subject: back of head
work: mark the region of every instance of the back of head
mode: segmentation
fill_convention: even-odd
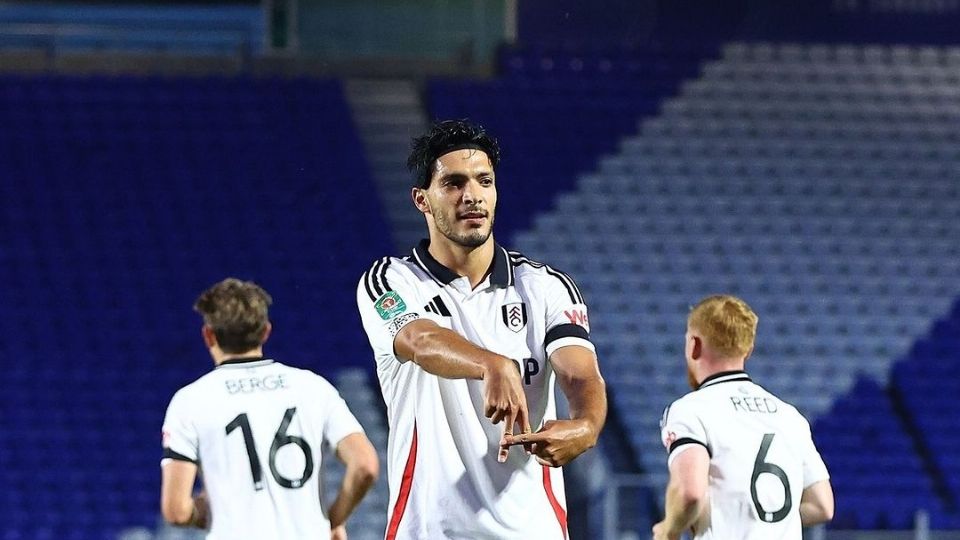
[[[490,160],[492,167],[496,168],[500,159],[500,151],[498,141],[486,133],[482,126],[465,120],[448,120],[435,123],[425,135],[413,139],[411,152],[406,163],[414,178],[414,187],[422,189],[429,187],[436,160],[446,154],[457,150],[472,149],[484,152]]]
[[[272,300],[268,293],[255,283],[234,278],[227,278],[204,291],[194,304],[194,309],[202,315],[205,324],[213,330],[220,349],[229,354],[240,354],[262,346],[269,323],[268,310]]]
[[[688,327],[700,334],[706,345],[718,356],[724,358],[745,358],[753,349],[758,321],[758,317],[749,306],[741,299],[731,295],[714,295],[701,300],[691,311],[688,317]]]

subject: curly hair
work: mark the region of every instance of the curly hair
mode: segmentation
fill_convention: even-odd
[[[413,139],[411,152],[406,164],[412,174],[415,187],[425,189],[430,185],[436,160],[449,152],[464,149],[472,149],[484,151],[495,169],[500,162],[500,149],[497,140],[488,134],[482,126],[465,119],[440,121],[434,124],[426,134]]]

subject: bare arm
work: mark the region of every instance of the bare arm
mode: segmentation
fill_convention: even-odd
[[[550,359],[557,375],[558,384],[569,402],[571,420],[582,421],[590,437],[590,447],[594,446],[606,419],[607,405],[605,382],[600,373],[596,355],[587,348],[578,346],[567,346],[555,350]]]
[[[530,431],[526,399],[523,390],[518,364],[506,357],[476,346],[458,334],[431,321],[420,319],[405,325],[394,339],[394,348],[397,358],[403,361],[411,360],[427,372],[444,378],[455,379],[462,378],[484,380],[485,415],[495,424],[505,420],[504,431],[505,436],[513,433],[515,424],[524,432]],[[506,460],[508,448],[503,446],[497,458],[502,462]]]
[[[810,485],[803,490],[800,505],[800,510],[802,526],[807,527],[827,522],[833,519],[834,511],[834,498],[831,483],[827,480],[823,480]]]
[[[177,460],[169,460],[162,465],[161,512],[165,520],[174,525],[206,528],[209,524],[209,506],[204,494],[194,497],[192,493],[198,470],[198,466],[192,462]]]
[[[373,485],[379,474],[379,462],[376,450],[363,433],[354,433],[345,437],[337,444],[336,453],[339,460],[345,464],[346,471],[337,496],[329,510],[328,515],[332,529],[343,525],[348,517]]]
[[[506,365],[516,370],[513,360],[486,350],[473,344],[454,331],[442,327],[430,320],[419,319],[404,326],[393,341],[397,358],[401,361],[412,361],[428,372],[441,377],[451,379],[468,379],[483,380],[487,371]]]
[[[536,434],[507,437],[505,444],[522,444],[535,455],[541,464],[556,467],[565,465],[595,445],[605,421],[607,410],[605,383],[600,374],[595,354],[587,348],[579,346],[568,346],[557,349],[549,358],[557,374],[560,387],[569,401],[571,418],[567,420],[549,420]]]
[[[670,466],[670,478],[666,493],[665,518],[653,527],[654,540],[677,540],[683,532],[692,527],[704,513],[707,507],[707,497],[709,462],[709,455],[705,447],[693,443],[690,448],[685,450],[674,458]]]

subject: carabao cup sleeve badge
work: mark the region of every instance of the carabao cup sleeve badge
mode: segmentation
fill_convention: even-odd
[[[384,294],[376,301],[375,306],[378,313],[383,320],[389,320],[406,311],[407,307],[403,299],[395,291],[389,291]]]

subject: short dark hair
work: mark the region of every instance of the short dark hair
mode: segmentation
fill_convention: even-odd
[[[488,134],[480,124],[473,123],[466,119],[440,121],[434,124],[426,134],[413,139],[411,152],[407,161],[407,165],[412,174],[415,187],[423,189],[429,187],[436,160],[447,153],[460,149],[473,148],[484,152],[495,169],[500,161],[500,149],[497,140]]]
[[[201,294],[194,305],[194,309],[202,315],[205,324],[213,330],[219,346],[225,353],[232,354],[244,353],[262,345],[269,320],[268,315],[268,308],[272,303],[272,299],[266,291],[252,281],[244,281],[234,278],[228,278],[212,286]]]

